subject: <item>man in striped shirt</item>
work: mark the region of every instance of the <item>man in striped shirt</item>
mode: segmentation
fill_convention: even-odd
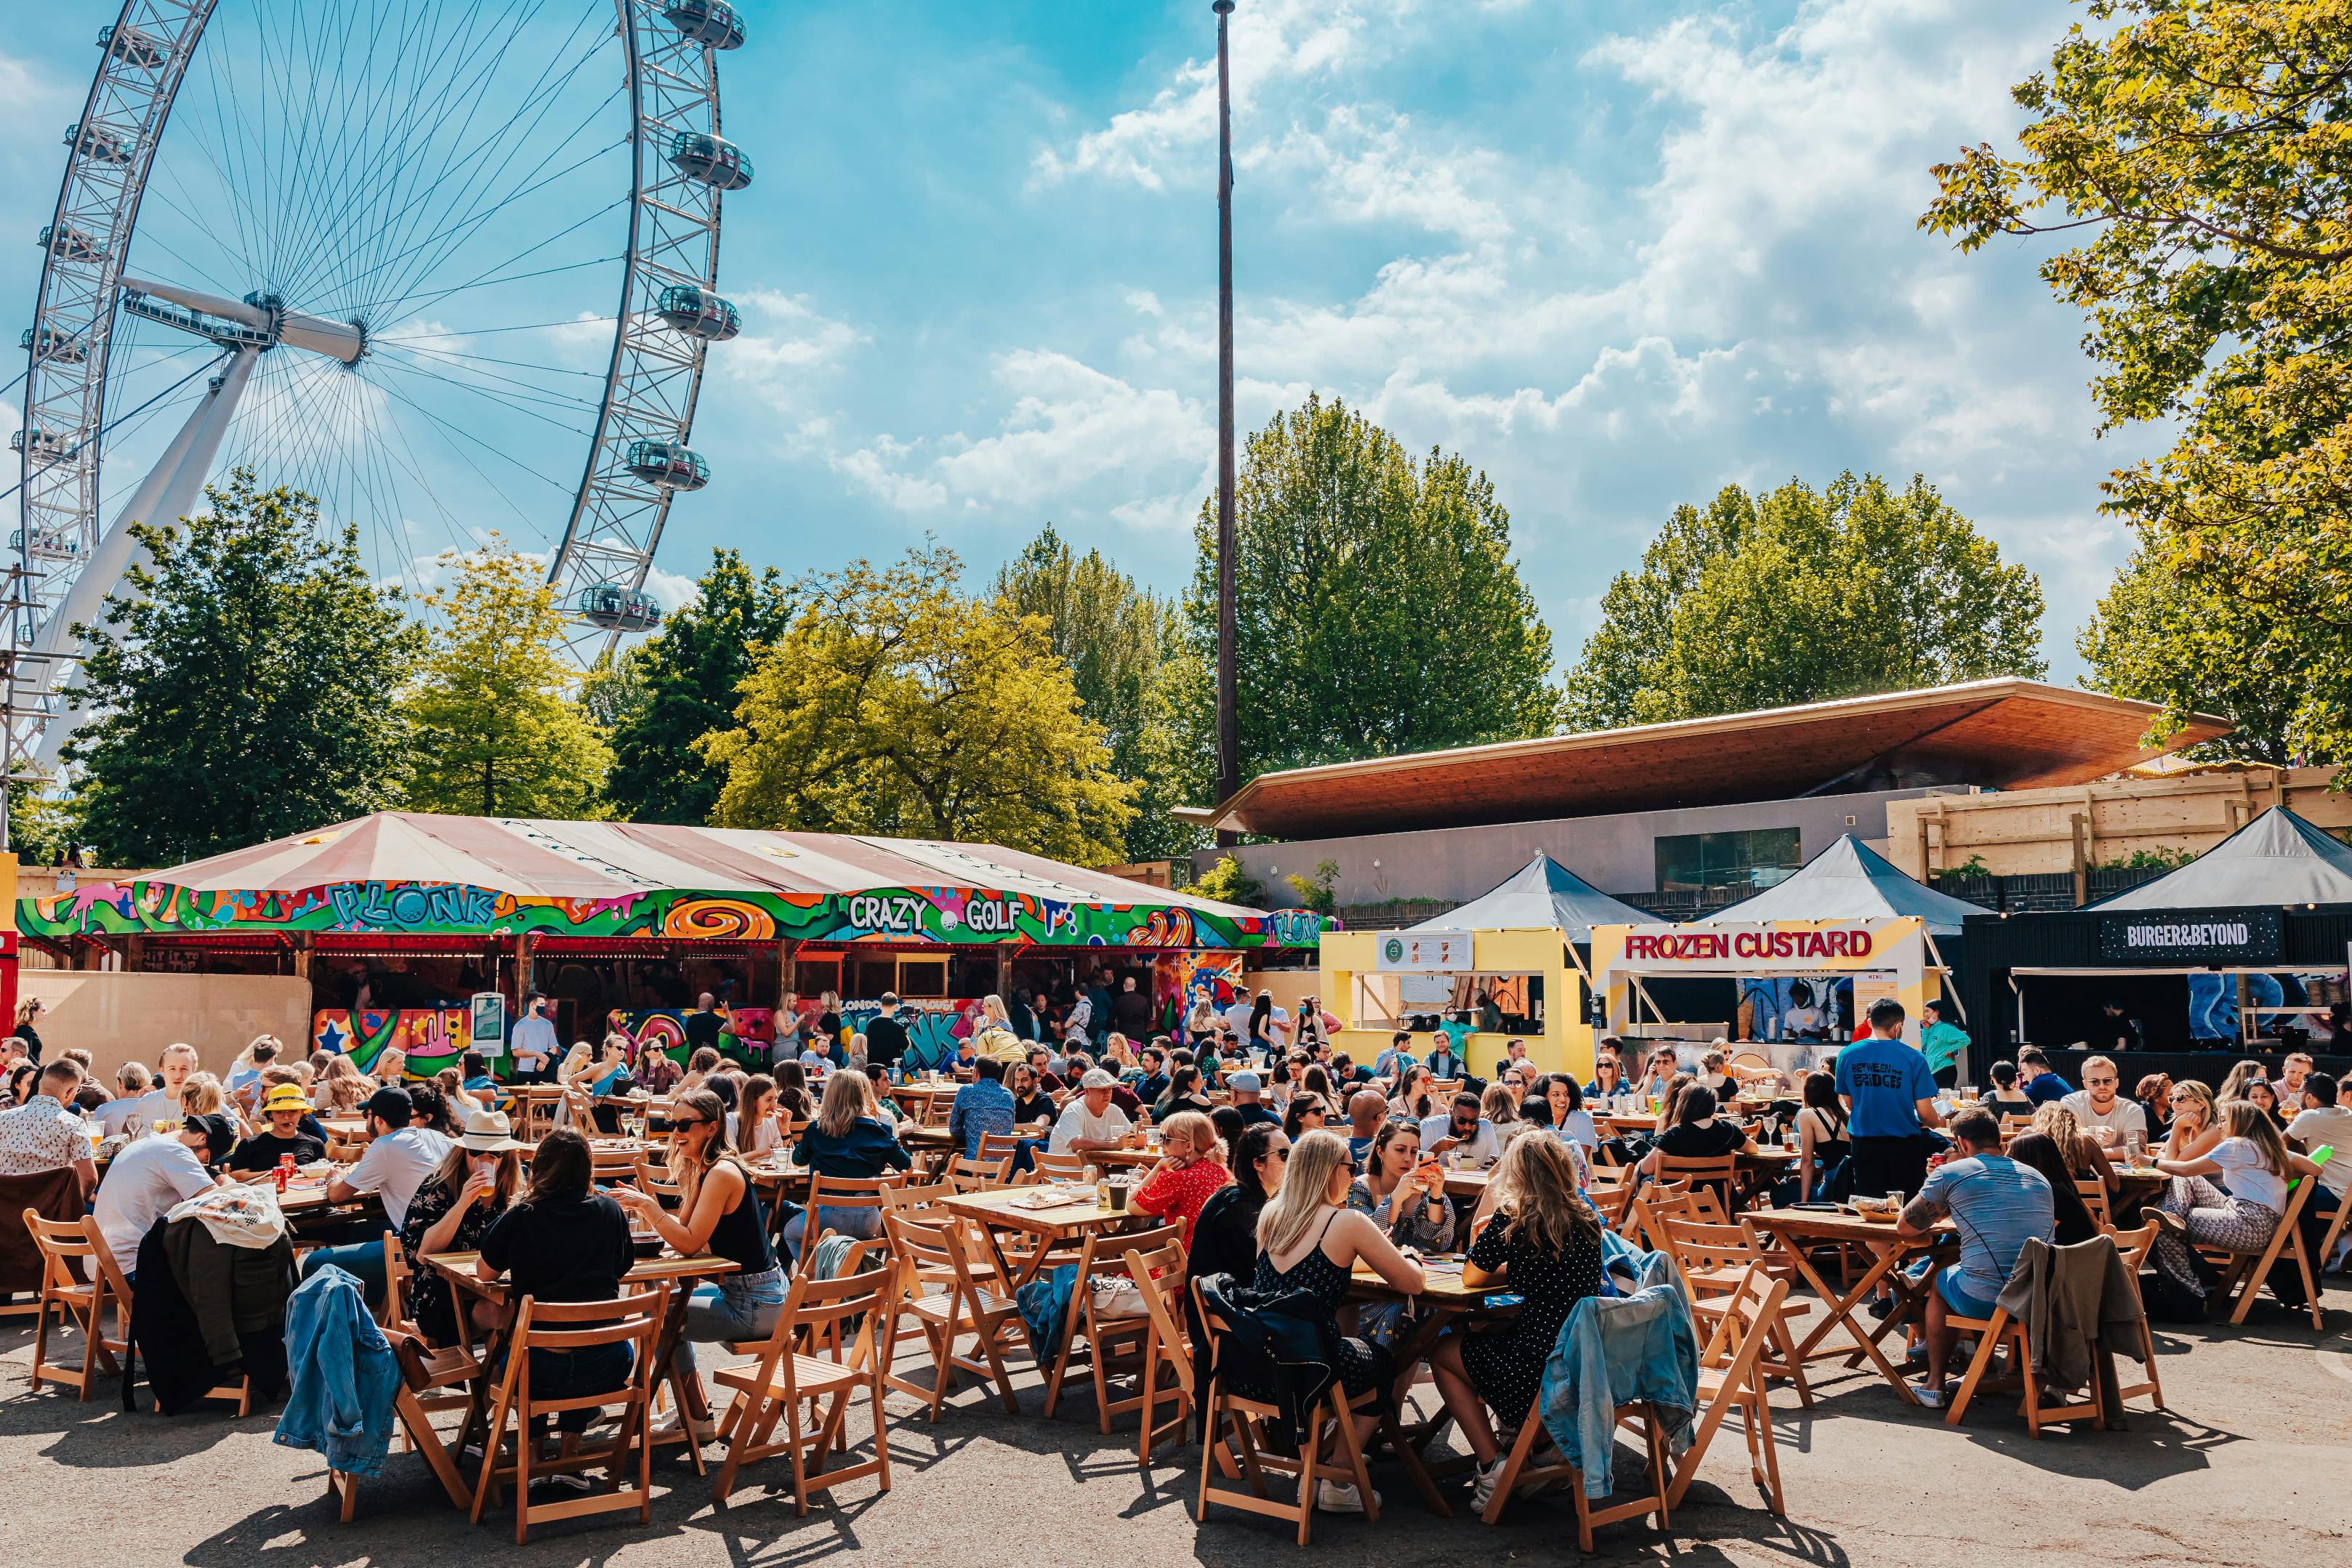
[[[1959,1235],[1958,1261],[1937,1273],[1926,1309],[1927,1380],[1917,1397],[1930,1409],[1941,1406],[1945,1399],[1945,1369],[1958,1333],[1948,1325],[1949,1317],[1989,1318],[2028,1237],[2052,1240],[2055,1230],[2053,1194],[2042,1174],[2002,1155],[2000,1124],[1994,1113],[1978,1107],[1959,1113],[1949,1126],[1954,1155],[1934,1172],[1902,1212],[1897,1234],[1914,1239],[1925,1236],[1939,1218],[1948,1215]]]

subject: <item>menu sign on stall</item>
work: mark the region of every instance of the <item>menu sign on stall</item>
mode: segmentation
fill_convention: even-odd
[[[2105,960],[2137,966],[2152,966],[2170,963],[2220,966],[2279,962],[2284,956],[2284,917],[2282,910],[2273,907],[2117,913],[2102,915],[2100,925],[2101,956]]]
[[[1385,934],[1379,937],[1375,958],[1376,970],[1391,972],[1436,972],[1463,973],[1472,970],[1472,934],[1466,931]]]

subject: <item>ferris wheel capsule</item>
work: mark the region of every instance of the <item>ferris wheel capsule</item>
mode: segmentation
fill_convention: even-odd
[[[579,596],[577,612],[582,618],[602,630],[628,632],[648,631],[659,623],[662,615],[658,604],[644,590],[626,588],[617,584],[601,583],[584,587]]]
[[[745,40],[745,29],[740,16],[727,0],[668,0],[664,14],[683,37],[715,49],[730,50],[739,47]]]
[[[87,262],[98,259],[102,254],[102,249],[89,235],[72,224],[44,225],[38,232],[37,244],[62,260]]]
[[[132,161],[130,146],[121,136],[101,126],[76,123],[67,126],[63,143],[83,158],[95,162],[114,164],[128,164]]]
[[[738,146],[725,139],[709,133],[682,131],[675,134],[668,148],[667,159],[682,174],[723,191],[743,190],[753,182],[752,163]]]
[[[643,439],[632,442],[625,454],[625,465],[638,477],[664,489],[689,491],[698,490],[709,482],[709,467],[700,455],[682,444],[667,441]]]
[[[98,46],[114,58],[152,72],[169,58],[169,50],[156,39],[134,26],[127,25],[110,26],[100,29]]]
[[[675,330],[712,342],[725,341],[738,335],[740,326],[740,311],[730,300],[694,285],[679,284],[664,287],[656,298],[656,311]]]
[[[50,327],[26,328],[20,336],[20,347],[31,352],[36,361],[72,364],[84,362],[87,351],[79,339]]]

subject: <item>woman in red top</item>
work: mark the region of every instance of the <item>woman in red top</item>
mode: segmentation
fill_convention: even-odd
[[[1233,1179],[1223,1160],[1223,1145],[1206,1114],[1189,1111],[1172,1114],[1161,1125],[1162,1157],[1129,1197],[1130,1207],[1144,1214],[1180,1220],[1181,1242],[1190,1249],[1194,1223],[1210,1197]]]

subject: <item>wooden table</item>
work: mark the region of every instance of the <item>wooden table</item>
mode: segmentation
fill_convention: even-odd
[[[1941,1219],[1927,1237],[1903,1238],[1893,1221],[1873,1221],[1849,1212],[1785,1208],[1749,1211],[1740,1218],[1758,1230],[1777,1238],[1792,1264],[1825,1304],[1824,1316],[1795,1347],[1794,1355],[1802,1362],[1832,1354],[1849,1354],[1849,1365],[1865,1355],[1908,1404],[1918,1403],[1906,1380],[1878,1348],[1878,1342],[1905,1320],[1907,1307],[1929,1288],[1925,1282],[1914,1287],[1896,1268],[1904,1260],[1958,1239],[1950,1221]],[[1806,1249],[1826,1243],[1866,1247],[1874,1254],[1873,1263],[1843,1295],[1816,1270]],[[1851,1315],[1885,1281],[1894,1297],[1894,1309],[1874,1328],[1866,1329]],[[1843,1325],[1856,1343],[1855,1353],[1840,1347],[1820,1350],[1821,1342],[1838,1325]]]
[[[1400,1303],[1407,1307],[1411,1318],[1391,1349],[1400,1370],[1424,1359],[1446,1328],[1468,1318],[1498,1319],[1516,1314],[1516,1305],[1490,1304],[1489,1298],[1507,1291],[1507,1286],[1471,1288],[1464,1284],[1460,1253],[1423,1257],[1424,1288],[1418,1295],[1401,1292],[1360,1261],[1351,1271],[1348,1292],[1350,1301],[1371,1303]],[[1451,1517],[1451,1511],[1434,1487],[1434,1479],[1465,1471],[1473,1461],[1464,1457],[1427,1466],[1422,1456],[1452,1418],[1442,1404],[1434,1417],[1406,1429],[1393,1414],[1382,1419],[1382,1432],[1426,1507],[1441,1517]],[[1483,1178],[1484,1173],[1456,1173]]]
[[[1157,1223],[1154,1218],[1131,1209],[1112,1210],[1087,1199],[1039,1209],[1020,1207],[1017,1201],[1045,1190],[1032,1186],[949,1196],[940,1201],[942,1207],[979,1226],[986,1236],[996,1264],[1012,1288],[1027,1282],[1037,1274],[1054,1245],[1076,1241],[1088,1234],[1116,1232],[1137,1221]],[[1024,1270],[1014,1271],[998,1239],[1000,1231],[1016,1231],[1042,1239]]]
[[[328,1199],[328,1181],[348,1177],[350,1166],[335,1168],[331,1176],[294,1176],[278,1201],[289,1227],[300,1239],[302,1232],[312,1232],[373,1216],[381,1222],[386,1218],[380,1197],[374,1193],[363,1193],[340,1204]],[[266,1173],[259,1178],[263,1183],[272,1180]]]
[[[679,1411],[688,1416],[706,1407],[698,1380],[690,1400],[684,1382],[670,1366],[670,1359],[684,1331],[686,1302],[697,1284],[739,1271],[740,1266],[731,1260],[706,1256],[688,1258],[666,1252],[650,1258],[641,1258],[621,1277],[622,1289],[655,1284],[672,1287],[652,1354],[660,1377],[668,1381]],[[423,1254],[419,1260],[443,1275],[460,1296],[471,1292],[499,1309],[502,1320],[486,1344],[482,1363],[487,1374],[474,1385],[467,1419],[456,1448],[461,1454],[467,1444],[487,1441],[487,1410],[494,1376],[488,1370],[497,1366],[510,1332],[515,1303],[507,1280],[484,1281],[476,1270],[478,1251]],[[687,1434],[691,1422],[682,1422],[678,1435],[659,1440],[652,1437],[647,1410],[647,1444],[688,1443],[698,1475],[703,1470],[699,1448]]]

